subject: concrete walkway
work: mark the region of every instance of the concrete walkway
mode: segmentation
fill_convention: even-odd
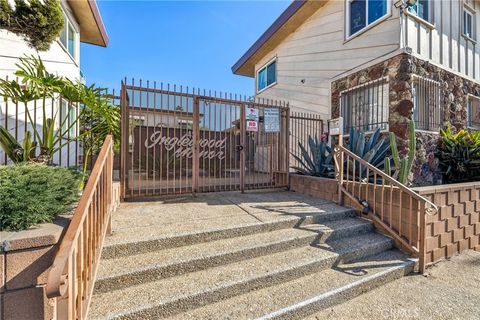
[[[226,228],[269,222],[274,222],[328,212],[342,211],[345,209],[329,201],[318,199],[302,194],[284,191],[265,192],[243,193],[236,192],[214,193],[200,194],[195,197],[188,195],[181,197],[177,196],[170,198],[166,197],[157,201],[123,203],[115,214],[113,222],[114,236],[106,238],[107,245],[151,238],[161,236],[168,236]]]
[[[470,320],[480,319],[480,252],[469,251],[453,257],[450,261],[443,261],[429,268],[425,276],[413,274],[387,284],[344,303],[322,311],[309,317],[308,320],[333,319],[345,320],[390,319],[407,319]]]

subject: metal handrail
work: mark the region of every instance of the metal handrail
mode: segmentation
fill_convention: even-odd
[[[351,157],[360,162],[372,171],[386,180],[392,185],[399,188],[404,192],[410,195],[420,201],[422,201],[429,205],[427,209],[427,214],[432,215],[438,212],[438,208],[435,204],[398,181],[369,163],[352,152],[344,147],[338,145],[337,148]]]
[[[423,273],[425,269],[426,249],[425,245],[426,241],[425,229],[426,225],[426,215],[435,215],[438,211],[438,207],[431,201],[414,191],[344,147],[340,145],[335,147],[335,162],[336,176],[339,183],[338,187],[339,203],[343,205],[343,194],[351,199],[353,203],[361,207],[363,212],[381,229],[393,238],[400,247],[419,257],[419,270]],[[407,195],[408,207],[408,216],[402,215],[402,205],[403,194]],[[394,212],[393,196],[395,191],[399,193],[398,214]],[[408,231],[401,232],[405,217],[408,227]],[[377,198],[377,191],[381,191],[380,199]],[[366,170],[366,179],[363,178],[363,170]],[[374,176],[373,182],[369,181],[370,175]],[[359,178],[356,174],[357,170],[361,173]],[[349,175],[351,169],[354,175]],[[395,230],[394,223],[398,223]],[[379,185],[378,178],[382,179]],[[415,227],[417,232],[414,234]]]
[[[85,318],[87,313],[94,286],[95,279],[105,234],[111,232],[111,215],[113,199],[112,192],[113,146],[113,138],[109,135],[105,140],[74,214],[65,234],[61,241],[60,246],[48,275],[46,286],[46,294],[48,298],[56,298],[58,319]]]

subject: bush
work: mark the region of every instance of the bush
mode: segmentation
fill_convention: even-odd
[[[0,166],[0,230],[6,230],[17,231],[24,230],[39,223],[50,222],[59,214],[67,213],[73,207],[72,205],[79,199],[79,184],[81,176],[80,174],[70,169],[41,165],[27,164],[29,165]]]
[[[451,128],[446,128],[445,130],[441,130],[441,137],[436,154],[439,159],[440,168],[445,178],[448,183],[475,181],[480,180],[480,131],[472,132],[465,130],[461,130],[456,133],[453,132]]]

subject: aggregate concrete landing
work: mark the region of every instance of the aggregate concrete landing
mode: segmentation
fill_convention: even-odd
[[[248,193],[243,194],[234,192],[204,194],[200,194],[195,197],[189,196],[171,198],[150,202],[143,202],[123,203],[113,217],[114,236],[107,237],[105,243],[106,247],[117,244],[142,241],[147,239],[169,237],[182,234],[207,232],[216,229],[232,228],[263,223],[272,223],[284,221],[295,221],[309,216],[346,210],[330,201],[318,199],[305,195],[283,191]]]

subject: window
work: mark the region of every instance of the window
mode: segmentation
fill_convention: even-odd
[[[60,42],[67,51],[71,56],[73,59],[77,60],[77,41],[79,40],[78,33],[71,22],[68,17],[64,14],[64,28],[61,33],[60,36]]]
[[[359,32],[365,28],[369,25],[382,18],[386,16],[390,9],[389,7],[391,1],[385,0],[347,0],[347,24],[348,36],[351,36]]]
[[[360,129],[366,131],[373,131],[378,128],[384,130],[388,129],[389,105],[389,87],[387,78],[382,78],[345,91],[341,92],[341,114],[344,119],[344,132],[348,134],[351,128]]]
[[[263,67],[257,72],[257,92],[259,92],[275,84],[276,82],[276,60],[273,60]]]
[[[414,118],[416,129],[421,130],[438,132],[442,124],[443,118],[443,110],[441,98],[443,94],[442,91],[442,87],[440,83],[432,80],[420,77],[414,77],[413,82],[413,87],[412,91],[413,95],[414,111]]]
[[[475,27],[475,21],[474,12],[469,9],[466,7],[464,7],[463,16],[463,35],[471,39],[475,39],[475,31],[474,33]]]
[[[430,16],[430,12],[431,8],[430,0],[417,0],[413,6],[409,7],[409,12],[414,14],[420,18],[426,21],[430,21],[431,17]]]
[[[75,125],[76,118],[76,110],[75,106],[68,102],[67,100],[61,99],[60,106],[60,114],[62,133],[63,136],[66,136],[71,138],[76,136],[76,123]]]
[[[480,129],[480,97],[470,95],[467,102],[467,124],[468,128],[478,130]]]

